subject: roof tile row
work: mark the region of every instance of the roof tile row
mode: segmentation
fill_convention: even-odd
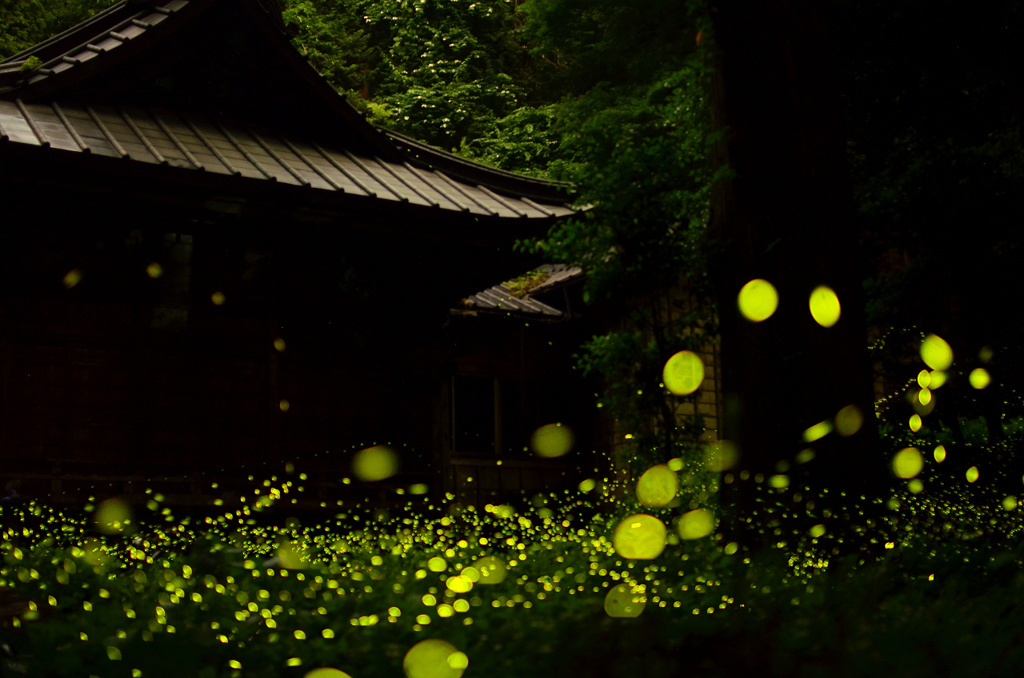
[[[82,107],[0,100],[0,142],[15,143],[209,172],[422,205],[452,211],[509,218],[546,218],[573,213],[566,204],[541,204],[526,198],[505,196],[483,186],[460,181],[436,170],[354,154],[344,149],[327,148],[307,140],[260,131],[238,124],[220,124],[201,118],[140,108]]]
[[[536,299],[535,295],[551,290],[582,278],[583,272],[581,268],[562,264],[546,264],[531,272],[540,276],[531,289],[525,294],[516,294],[510,285],[502,283],[464,299],[462,304],[465,309],[493,313],[506,313],[519,315],[536,316],[551,320],[566,319],[568,313]]]

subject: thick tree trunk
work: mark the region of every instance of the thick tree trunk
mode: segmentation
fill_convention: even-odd
[[[736,442],[741,453],[732,484],[725,486],[743,514],[750,514],[755,479],[783,473],[790,477],[789,497],[801,492],[804,501],[792,503],[804,523],[830,523],[821,516],[826,505],[834,516],[843,502],[838,495],[878,495],[887,483],[888,471],[878,449],[863,312],[862,271],[845,173],[839,107],[823,19],[814,0],[718,0],[713,9],[716,72],[712,102],[715,129],[725,131],[714,156],[717,167],[730,166],[734,178],[717,182],[712,195],[712,272],[720,302],[723,376],[726,410],[723,436]],[[737,294],[746,281],[764,277],[778,289],[779,304],[774,316],[758,324],[747,320],[738,313]],[[863,427],[854,435],[840,436],[835,431],[812,443],[804,442],[803,431],[820,422],[833,420],[841,408],[855,404],[863,414]],[[842,306],[842,318],[830,329],[817,325],[808,311],[809,294],[818,284],[834,288]],[[798,464],[799,453],[810,447],[814,460]],[[749,471],[750,481],[740,481],[740,470]],[[818,504],[808,511],[808,498]],[[831,501],[822,500],[826,487]]]

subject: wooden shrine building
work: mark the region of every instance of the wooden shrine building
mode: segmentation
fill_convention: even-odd
[[[570,460],[538,460],[522,451],[532,426],[566,420],[585,430],[576,387],[563,380],[571,347],[552,339],[570,332],[566,271],[549,270],[551,283],[503,305],[487,290],[538,265],[512,250],[514,240],[543,233],[553,221],[571,215],[568,188],[480,166],[370,125],[292,48],[274,0],[128,0],[0,64],[0,488],[78,502],[90,494],[133,494],[150,485],[181,500],[205,501],[242,475],[278,473],[288,461],[309,475],[305,501],[330,502],[358,495],[358,483],[344,484],[354,450],[387,443],[401,455],[400,474],[364,489],[379,500],[418,482],[473,504],[558,483]]]

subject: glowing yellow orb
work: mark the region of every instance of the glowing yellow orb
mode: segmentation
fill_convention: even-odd
[[[445,571],[447,568],[447,561],[443,558],[439,556],[435,556],[428,560],[427,566],[430,571],[437,573]]]
[[[317,668],[305,674],[304,678],[352,678],[349,674],[334,668]]]
[[[82,272],[78,269],[73,269],[64,276],[63,281],[64,286],[69,289],[80,283],[82,278]]]
[[[679,482],[676,473],[663,463],[649,468],[638,480],[635,491],[638,502],[646,507],[661,507],[666,505],[674,499],[678,490]]]
[[[469,662],[468,657],[465,653],[457,651],[448,656],[447,661],[448,664],[452,669],[463,670],[468,667]]]
[[[826,533],[826,528],[824,524],[818,524],[811,527],[809,531],[810,536],[815,539],[819,538]]]
[[[605,612],[611,617],[618,618],[631,618],[638,617],[644,610],[646,603],[643,596],[633,593],[630,585],[620,584],[611,588],[606,595],[604,603]]]
[[[978,468],[976,466],[972,466],[967,470],[966,474],[966,478],[969,483],[973,483],[977,481],[980,475]]]
[[[914,433],[920,430],[923,424],[923,421],[920,415],[915,414],[910,417],[909,423],[909,427]]]
[[[131,527],[132,511],[128,503],[118,498],[110,498],[100,503],[95,512],[94,519],[98,530],[105,534],[120,534]]]
[[[983,368],[976,368],[969,373],[969,381],[972,387],[976,389],[984,389],[990,384],[991,380],[990,374]]]
[[[809,300],[809,306],[810,312],[814,320],[820,325],[827,328],[833,326],[840,319],[840,303],[836,294],[832,289],[826,286],[819,286],[812,291]]]
[[[708,509],[696,509],[683,514],[679,519],[677,528],[681,538],[691,540],[703,538],[711,534],[715,526],[715,522],[713,514]]]
[[[809,443],[818,440],[829,434],[833,429],[833,425],[831,420],[825,420],[810,427],[803,432],[803,441]]]
[[[279,547],[276,554],[282,569],[303,569],[307,566],[302,554],[302,546],[293,542],[283,542]]]
[[[505,563],[497,558],[490,556],[485,556],[474,561],[474,566],[480,573],[478,583],[483,584],[498,584],[505,580],[507,573],[507,569]]]
[[[855,405],[849,405],[840,409],[835,418],[835,429],[841,437],[848,437],[858,432],[863,424],[863,415],[860,409]]]
[[[807,463],[811,461],[815,458],[815,454],[814,450],[810,448],[805,449],[800,451],[795,458],[796,464],[803,464]]]
[[[665,364],[663,370],[663,381],[667,389],[675,395],[683,396],[693,393],[700,387],[705,375],[704,365],[700,357],[691,351],[680,351],[671,356]]]
[[[645,514],[636,514],[623,519],[614,530],[612,542],[615,550],[621,557],[632,560],[645,560],[655,558],[662,553],[666,545],[667,531],[664,523],[655,517]]]
[[[774,286],[766,280],[760,279],[754,279],[744,285],[738,296],[738,303],[739,309],[743,316],[754,322],[761,322],[772,316],[778,307],[778,294]]]
[[[147,275],[151,278],[155,279],[160,278],[163,274],[163,270],[161,265],[156,262],[152,262],[147,266],[146,271]]]
[[[273,341],[273,345],[276,351],[280,352],[284,352],[286,349],[286,341],[282,338],[278,337]]]
[[[934,334],[928,334],[922,342],[920,348],[920,355],[922,359],[932,370],[941,371],[947,370],[952,364],[953,360],[953,353],[949,344],[942,338]]]
[[[894,457],[892,463],[895,475],[900,478],[905,479],[910,479],[915,477],[922,471],[924,462],[921,454],[916,448],[911,447],[900,450]]]
[[[224,304],[226,300],[226,297],[224,293],[219,291],[217,291],[211,294],[211,302],[216,306],[220,306]]]
[[[467,577],[462,575],[456,575],[458,576],[448,577],[445,581],[446,588],[456,593],[468,593],[473,587],[473,581]]]
[[[592,478],[588,478],[580,482],[578,486],[579,491],[584,493],[588,492],[592,490],[596,487],[596,480]]]
[[[378,481],[391,477],[398,471],[399,463],[398,455],[389,446],[379,445],[358,451],[352,461],[352,471],[360,480],[369,482]]]
[[[708,469],[713,472],[723,472],[728,470],[735,466],[739,458],[739,451],[735,443],[727,440],[720,440],[708,445],[706,461]]]
[[[412,647],[404,657],[403,666],[407,678],[460,678],[468,664],[468,658],[449,642],[444,640],[435,638],[421,641]]]
[[[944,461],[946,457],[946,450],[944,446],[940,444],[935,449],[933,454],[936,462],[940,463]]]
[[[922,388],[917,395],[918,402],[923,406],[929,405],[932,401],[932,393],[930,389],[926,388]]]
[[[947,376],[946,372],[937,370],[929,372],[929,389],[934,390],[940,388],[947,380]]]
[[[574,435],[569,427],[559,423],[555,423],[542,426],[535,430],[531,438],[530,447],[539,457],[552,458],[563,456],[571,450],[574,442]]]

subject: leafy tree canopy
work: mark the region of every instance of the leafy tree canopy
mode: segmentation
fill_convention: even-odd
[[[0,58],[7,58],[53,35],[68,29],[80,21],[114,4],[115,0],[70,0],[58,2],[50,2],[46,0],[0,0]]]

